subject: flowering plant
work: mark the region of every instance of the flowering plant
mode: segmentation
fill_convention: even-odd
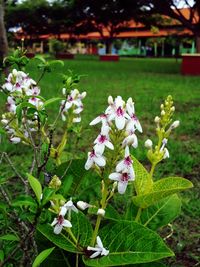
[[[66,145],[73,138],[81,137],[81,114],[86,92],[80,92],[77,88],[80,77],[72,73],[63,76],[63,83],[62,96],[46,100],[40,95],[41,91],[39,84],[45,73],[51,71],[54,64],[64,64],[59,61],[46,62],[42,57],[37,57],[41,71],[41,77],[36,81],[27,74],[25,67],[28,59],[24,60],[25,56],[18,51],[12,58],[7,58],[6,63],[14,67],[1,87],[1,91],[7,95],[7,112],[3,113],[1,121],[2,125],[1,133],[6,135],[13,145],[23,144],[32,150],[33,159],[30,165],[30,170],[21,174],[15,167],[8,154],[3,151],[1,161],[5,159],[22,183],[23,187],[13,198],[13,194],[6,185],[7,179],[1,179],[1,193],[5,200],[2,207],[5,211],[3,233],[3,247],[1,255],[2,265],[13,262],[16,256],[22,266],[28,266],[32,261],[34,266],[38,266],[52,253],[55,261],[59,254],[67,266],[110,266],[133,265],[153,262],[174,255],[157,232],[166,226],[179,214],[181,201],[177,193],[188,188],[192,187],[192,183],[186,179],[178,177],[168,177],[154,181],[154,171],[158,163],[170,157],[167,145],[171,132],[179,126],[179,122],[171,120],[175,110],[172,97],[168,96],[161,108],[160,116],[155,118],[156,130],[158,141],[156,145],[149,139],[144,143],[151,166],[150,172],[135,158],[134,153],[138,146],[137,132],[142,133],[142,127],[135,111],[135,104],[130,96],[126,102],[120,96],[114,97],[108,96],[108,106],[103,113],[93,119],[90,125],[96,127],[100,125],[100,131],[96,138],[86,159],[77,159],[77,156],[69,160],[65,160],[65,153]],[[48,116],[48,108],[54,103],[59,103],[58,112],[53,123]],[[15,221],[15,225],[5,226],[8,219]],[[57,131],[62,128],[61,138]]]

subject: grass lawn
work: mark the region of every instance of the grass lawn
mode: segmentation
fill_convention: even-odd
[[[90,145],[95,138],[98,131],[98,126],[93,128],[88,126],[90,121],[100,113],[105,110],[107,103],[107,97],[111,95],[115,96],[120,95],[126,100],[130,96],[134,99],[135,103],[136,113],[143,127],[143,134],[138,133],[139,147],[132,152],[148,167],[148,162],[145,156],[146,151],[143,144],[147,137],[155,141],[154,137],[155,133],[154,117],[160,113],[160,105],[167,95],[171,94],[174,99],[176,110],[174,120],[180,120],[181,124],[179,128],[174,131],[168,144],[168,148],[170,153],[170,158],[166,160],[160,165],[156,171],[156,176],[178,175],[190,179],[194,184],[194,189],[188,191],[181,194],[183,201],[183,212],[179,218],[173,223],[174,234],[168,241],[171,247],[175,250],[176,258],[168,260],[169,266],[196,266],[200,261],[198,246],[200,238],[199,232],[200,228],[199,223],[200,208],[199,187],[200,183],[199,178],[199,170],[200,146],[199,142],[200,122],[200,77],[190,77],[180,75],[180,59],[177,63],[174,59],[141,59],[123,58],[118,62],[99,62],[96,57],[79,56],[74,60],[69,60],[65,61],[64,73],[71,68],[75,73],[85,75],[81,80],[79,88],[82,91],[87,91],[87,97],[84,99],[85,109],[82,116],[83,120],[83,139],[80,143],[80,151],[85,157]],[[41,82],[42,94],[45,98],[50,98],[56,96],[61,95],[62,83],[62,79],[59,72],[63,71],[63,67],[56,67],[54,73],[48,73]],[[21,145],[13,146],[3,139],[0,146],[1,151],[6,151],[13,156],[17,165],[23,170],[25,166],[29,166],[26,159],[27,157],[28,149]],[[29,72],[32,77],[36,79],[40,75],[35,64],[29,66]],[[54,104],[49,108],[50,116],[54,119],[56,110],[58,110],[58,104]],[[5,98],[1,96],[0,101],[1,110],[3,108]],[[4,166],[3,173],[10,173],[10,170]]]

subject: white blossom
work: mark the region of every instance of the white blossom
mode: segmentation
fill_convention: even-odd
[[[118,181],[118,191],[120,194],[124,194],[125,192],[129,181],[132,181],[136,178],[132,176],[131,175],[128,170],[124,170],[124,171],[120,173],[116,172],[112,173],[109,175],[109,179],[113,180]]]
[[[82,201],[78,201],[77,203],[77,207],[82,210],[84,210],[90,207],[92,207],[92,205],[91,205],[86,202]]]
[[[97,215],[101,215],[103,218],[105,215],[105,210],[101,208],[99,210],[98,208]]]
[[[62,215],[59,215],[58,217],[54,219],[51,225],[51,226],[55,226],[54,229],[54,233],[56,234],[60,234],[60,231],[61,233],[63,227],[67,227],[68,228],[72,227],[72,226],[71,222],[65,219],[64,218]]]
[[[106,250],[103,246],[103,244],[99,236],[97,236],[97,243],[95,247],[91,247],[89,246],[88,245],[87,250],[95,251],[94,252],[90,257],[91,258],[95,258],[101,255],[102,256],[107,256],[109,254],[109,250]]]
[[[78,210],[73,203],[70,197],[70,200],[62,206],[60,211],[59,215],[65,216],[66,213],[69,212],[73,211],[77,213],[78,213]]]
[[[101,155],[96,153],[94,149],[92,151],[88,153],[88,157],[87,161],[85,165],[85,169],[87,170],[89,169],[95,164],[100,167],[104,167],[106,165],[106,161],[104,157],[104,156]]]

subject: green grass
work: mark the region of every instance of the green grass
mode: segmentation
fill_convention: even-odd
[[[153,59],[123,58],[118,62],[99,62],[97,58],[93,56],[91,57],[81,56],[73,60],[65,61],[64,73],[71,68],[75,73],[87,75],[81,79],[79,90],[87,91],[87,97],[84,101],[85,109],[82,116],[83,120],[83,137],[80,143],[82,154],[86,156],[87,152],[98,132],[98,127],[93,128],[89,126],[89,122],[100,113],[104,111],[107,105],[107,97],[111,95],[115,96],[120,95],[125,99],[131,96],[135,100],[136,113],[143,127],[143,134],[138,133],[139,145],[138,149],[132,152],[149,167],[145,155],[146,151],[143,145],[146,138],[150,138],[155,141],[154,137],[155,133],[154,117],[160,113],[159,109],[160,105],[167,95],[171,94],[174,99],[176,110],[174,120],[180,120],[181,124],[179,128],[174,131],[168,144],[168,148],[170,153],[170,158],[161,163],[156,172],[156,176],[179,175],[190,179],[194,184],[194,189],[182,194],[184,204],[183,209],[184,212],[178,220],[173,224],[175,233],[168,241],[173,247],[177,255],[177,259],[174,259],[169,262],[170,266],[192,266],[200,261],[199,253],[197,247],[200,236],[197,234],[199,230],[198,219],[200,213],[199,192],[199,168],[200,148],[199,141],[200,119],[200,77],[181,76],[180,71],[181,61],[176,62],[175,59]],[[64,69],[58,66],[53,73],[47,73],[40,85],[42,89],[42,94],[46,99],[56,96],[61,95],[62,81],[60,73]],[[17,165],[23,170],[31,164],[26,160],[28,153],[28,149],[21,145],[13,146],[4,139],[0,146],[1,151],[6,151],[13,156]],[[37,79],[39,73],[34,62],[33,66],[29,64],[28,71],[33,78]],[[49,108],[50,117],[52,121],[59,106],[55,104]],[[1,167],[2,172],[8,174],[11,172],[5,164],[3,170]],[[1,96],[0,103],[3,110],[5,98]]]

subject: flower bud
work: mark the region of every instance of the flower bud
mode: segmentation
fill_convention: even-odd
[[[148,138],[145,142],[145,147],[149,149],[151,149],[153,144],[151,140],[149,139]]]
[[[103,209],[99,209],[98,208],[97,215],[101,215],[103,218],[105,215],[105,210]]]
[[[84,210],[88,208],[89,207],[91,207],[91,205],[83,201],[78,201],[77,203],[77,207],[82,210]]]
[[[156,122],[154,123],[159,123],[160,121],[160,119],[157,115],[154,120]]]
[[[161,116],[164,116],[165,115],[165,111],[163,109],[161,112]]]
[[[8,124],[9,121],[7,119],[3,119],[2,118],[1,123],[4,125]]]
[[[173,105],[170,110],[172,111],[170,112],[174,112],[175,111],[175,107]]]
[[[81,99],[85,98],[87,94],[85,91],[81,93]]]
[[[51,180],[49,184],[49,187],[55,189],[59,189],[61,185],[61,180],[57,177],[59,176],[54,175]]]
[[[113,97],[111,96],[109,96],[108,99],[108,104],[111,105],[115,102],[113,102]]]
[[[164,109],[164,105],[162,103],[160,107],[161,109],[162,111]]]
[[[178,120],[176,121],[174,121],[171,126],[170,128],[173,129],[177,128],[180,124],[180,121]]]
[[[63,95],[66,95],[66,88],[63,88],[62,91]]]

